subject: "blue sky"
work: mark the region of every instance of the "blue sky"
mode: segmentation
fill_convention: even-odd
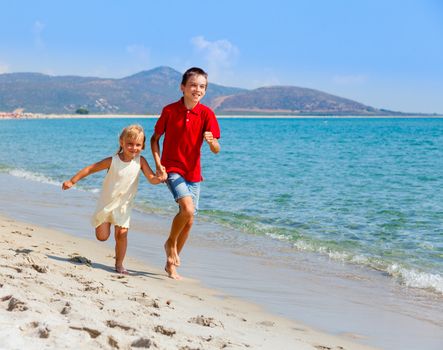
[[[375,107],[408,112],[443,113],[443,1],[439,0],[261,0],[211,0],[195,2],[180,0],[151,1],[147,0],[78,0],[74,1],[46,0],[12,1],[0,0],[0,73],[21,72],[39,72],[54,75],[76,75],[118,78],[160,66],[169,66],[181,72],[191,66],[201,66],[208,71],[210,81],[224,85],[251,88],[274,85],[290,85],[312,88],[355,100]]]

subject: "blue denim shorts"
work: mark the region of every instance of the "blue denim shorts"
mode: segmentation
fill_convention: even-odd
[[[192,198],[195,210],[193,215],[197,215],[200,192],[200,182],[190,182],[185,180],[180,174],[176,173],[168,173],[168,177],[166,183],[174,198],[176,202],[180,199],[187,196],[193,197]]]

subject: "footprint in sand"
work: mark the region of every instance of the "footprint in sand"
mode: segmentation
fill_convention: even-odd
[[[23,269],[15,266],[1,265],[0,266],[0,267],[9,268],[14,270],[18,273],[20,273],[24,270]]]
[[[35,321],[28,324],[23,327],[20,327],[20,331],[21,330],[27,335],[36,335],[40,338],[45,338],[43,339],[49,338],[50,332],[50,330],[48,326],[44,324]]]
[[[149,307],[153,307],[159,309],[160,309],[160,307],[159,303],[157,299],[142,299],[136,298],[135,301],[136,301],[140,304]]]
[[[34,251],[30,249],[17,249],[13,251],[17,252],[16,253],[16,255],[21,254],[28,254]]]
[[[108,344],[113,348],[119,349],[120,348],[118,344],[117,340],[115,340],[112,336],[108,336]]]
[[[150,339],[146,338],[140,338],[131,343],[131,347],[142,348],[149,348],[152,346],[157,349],[157,345]]]
[[[129,326],[124,325],[116,321],[112,320],[108,320],[106,323],[107,326],[111,328],[115,328],[117,327],[122,329],[126,331],[135,331],[135,329]]]
[[[213,328],[214,327],[220,326],[224,328],[223,324],[219,321],[214,320],[214,318],[210,317],[206,317],[202,315],[196,317],[194,317],[188,320],[188,323],[194,323],[202,326],[209,327]]]
[[[26,251],[28,250],[23,250],[26,255],[25,259],[28,264],[38,272],[41,273],[46,273],[50,270],[49,269],[48,267],[43,265],[40,263],[36,263],[33,257],[29,256],[29,252]],[[22,253],[24,252],[19,252]]]
[[[11,299],[12,297],[12,295],[8,295],[6,296],[5,296],[1,298],[0,297],[0,301],[6,301]],[[0,287],[3,287],[3,285],[0,285]]]
[[[37,272],[42,273],[47,273],[49,270],[47,266],[44,266],[36,264],[33,264],[31,265]]]
[[[66,315],[70,313],[71,309],[71,304],[68,302],[66,302],[65,306],[63,308],[60,313],[64,315]]]
[[[91,260],[90,260],[85,257],[81,256],[77,254],[72,254],[70,257],[69,261],[76,263],[82,264],[86,265],[90,267],[92,263]]]
[[[171,328],[167,328],[161,325],[158,325],[154,327],[154,331],[161,334],[172,337],[176,332],[175,330]]]
[[[14,297],[11,297],[9,300],[7,311],[24,311],[28,310],[28,308],[25,302],[21,301],[18,299]]]
[[[32,237],[32,235],[28,233],[24,233],[20,231],[16,230],[17,231],[11,231],[11,233],[16,234],[17,234],[28,237]]]
[[[86,327],[82,327],[70,326],[69,328],[76,330],[84,331],[88,333],[90,336],[90,337],[94,339],[98,337],[101,333],[100,331]]]

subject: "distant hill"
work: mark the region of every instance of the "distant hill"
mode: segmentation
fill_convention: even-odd
[[[317,90],[290,86],[274,86],[260,88],[250,91],[241,92],[231,96],[221,98],[220,104],[217,106],[219,110],[229,113],[272,113],[287,114],[316,115],[332,114],[337,115],[379,115],[384,112],[372,107],[367,106],[357,102],[325,93]]]
[[[16,73],[0,74],[0,111],[12,111],[22,108],[25,112],[42,113],[73,113],[79,108],[86,108],[90,113],[145,114],[158,114],[165,105],[178,99],[182,95],[179,89],[182,73],[168,67],[159,67],[148,71],[143,71],[121,79],[110,79],[91,77],[67,76],[52,76],[36,73]],[[374,108],[354,101],[312,89],[290,86],[281,86],[265,87],[252,90],[222,86],[210,83],[203,103],[209,105],[219,114],[270,114],[309,115],[399,115],[403,113]]]
[[[106,113],[139,114],[159,113],[163,106],[176,100],[181,97],[180,85],[182,74],[168,67],[159,67],[149,71],[145,71],[120,79],[107,79],[91,77],[65,76],[52,76],[36,73],[13,73],[0,75],[0,111],[12,111],[16,109],[23,109],[27,112],[42,113],[73,113],[80,107],[86,108],[90,113]],[[212,84],[205,99],[206,103],[217,97],[234,94],[243,91],[242,89],[225,87]]]

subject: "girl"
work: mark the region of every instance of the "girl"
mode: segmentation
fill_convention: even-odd
[[[84,177],[99,171],[108,170],[104,180],[101,193],[98,201],[96,210],[92,218],[92,223],[94,226],[97,239],[101,241],[105,241],[109,238],[111,231],[111,224],[115,225],[115,238],[116,242],[115,251],[115,271],[121,274],[128,274],[128,272],[123,266],[123,262],[127,248],[127,236],[130,220],[130,216],[135,196],[137,191],[140,169],[151,184],[157,184],[161,182],[159,178],[155,175],[144,157],[140,155],[141,151],[145,148],[145,142],[146,138],[143,129],[140,125],[131,125],[123,129],[119,138],[120,148],[116,154],[86,167],[81,170],[69,180],[64,182],[62,186],[63,191],[69,189]]]

